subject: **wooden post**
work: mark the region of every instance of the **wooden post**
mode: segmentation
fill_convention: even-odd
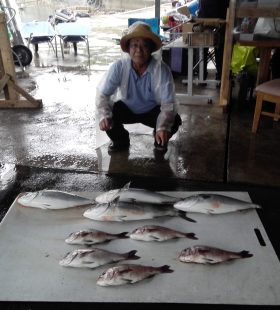
[[[236,0],[231,0],[230,3],[229,8],[227,12],[226,25],[225,40],[224,47],[223,62],[221,82],[220,95],[219,105],[222,107],[226,107],[228,105],[230,98],[229,99],[230,93],[229,88],[230,80],[229,82],[230,76],[230,70],[232,54],[232,46],[233,44],[232,31],[234,27],[235,13],[236,4]]]
[[[4,12],[0,12],[0,54],[1,58],[0,65],[0,78],[2,78],[5,74],[6,73],[10,75],[15,81],[16,77],[16,76],[13,58],[11,50],[10,39],[9,41],[8,31],[6,25],[6,20]],[[12,88],[7,87],[7,84],[4,88],[6,99],[14,100],[18,100],[19,96],[17,92]]]

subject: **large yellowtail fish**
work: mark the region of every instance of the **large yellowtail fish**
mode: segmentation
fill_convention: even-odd
[[[232,260],[244,258],[248,258],[254,256],[245,250],[238,252],[229,251],[213,247],[202,245],[195,245],[197,246],[192,246],[185,249],[181,252],[179,256],[179,260],[184,263],[190,263],[211,264],[215,264],[224,262]]]
[[[145,203],[162,204],[173,204],[180,199],[160,193],[143,189],[134,188],[130,188],[130,181],[123,188],[111,190],[107,192],[101,194],[96,197],[95,201],[99,203],[108,203],[113,201],[117,197],[119,197],[119,201],[130,202],[135,202],[133,201]]]
[[[136,202],[132,203],[120,201],[119,202],[117,197],[113,202],[110,203],[98,204],[86,210],[83,215],[88,218],[93,220],[100,221],[115,221],[119,222],[124,221],[143,220],[166,216],[179,216],[185,219],[194,222],[196,221],[187,217],[185,212],[176,209],[169,205],[170,206],[152,204],[144,203],[138,203]]]
[[[154,276],[161,273],[171,273],[173,272],[168,265],[165,265],[158,267],[147,266],[130,264],[123,264],[125,265],[120,265],[110,268],[105,271],[98,277],[97,284],[100,286],[113,286],[127,284],[132,284],[140,281]]]
[[[171,229],[166,227],[155,225],[144,225],[146,226],[139,227],[132,231],[129,235],[130,238],[135,240],[144,241],[156,241],[160,242],[172,239],[181,238],[187,238],[197,240],[197,239],[194,233],[185,233]]]
[[[124,260],[135,260],[141,258],[134,254],[138,251],[134,250],[126,253],[117,253],[101,249],[95,248],[90,249],[78,249],[68,253],[66,255],[59,263],[62,266],[66,267],[89,268],[96,268],[103,265],[114,263]]]
[[[27,207],[31,207],[45,209],[63,209],[81,206],[91,205],[95,202],[91,200],[71,193],[55,190],[40,190],[42,191],[30,192],[26,192],[22,193],[18,196],[17,201],[21,206]]]
[[[261,208],[259,205],[247,202],[234,198],[218,194],[197,194],[188,197],[179,201],[174,204],[174,208],[187,212],[192,212],[210,214],[220,214],[241,211],[249,209],[254,209]]]

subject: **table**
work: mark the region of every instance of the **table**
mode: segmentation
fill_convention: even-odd
[[[60,44],[62,56],[63,59],[64,57],[64,46],[63,48],[64,43],[70,42],[73,43],[75,54],[76,56],[77,52],[77,43],[80,42],[85,42],[89,60],[90,58],[89,43],[88,39],[89,29],[89,23],[87,22],[80,22],[79,20],[75,22],[61,23],[60,23],[56,25],[56,32],[58,36],[60,39]]]
[[[141,221],[121,222],[99,222],[86,219],[82,215],[87,206],[61,210],[46,210],[20,207],[15,200],[0,226],[0,277],[3,284],[0,291],[0,301],[59,302],[69,303],[78,302],[82,303],[89,302],[93,307],[95,303],[124,303],[128,304],[159,303],[189,304],[260,305],[280,306],[280,265],[271,243],[255,210],[251,210],[239,213],[217,215],[191,214],[198,223],[191,223],[177,217]],[[118,252],[136,249],[141,259],[132,263],[158,265],[169,264],[175,273],[159,275],[136,284],[117,287],[98,287],[95,282],[98,275],[108,267],[104,266],[93,270],[61,267],[58,263],[65,253],[77,247],[66,244],[64,240],[71,232],[90,227],[114,233],[131,230],[146,224],[156,224],[196,234],[199,240],[181,239],[158,243],[141,242],[129,239],[118,239],[98,247]],[[179,262],[177,258],[182,249],[193,244],[205,244],[237,250],[248,250],[255,256],[214,266],[186,264]],[[222,192],[224,194],[250,202],[250,197],[247,192]],[[199,192],[163,192],[172,196],[183,198]],[[83,192],[79,194],[92,199],[101,192]],[[260,243],[254,229],[259,231],[266,245]]]
[[[38,44],[46,42],[50,44],[57,58],[56,36],[55,30],[54,29],[50,23],[46,21],[31,21],[33,22],[22,23],[21,27],[21,31],[23,36],[28,42],[28,48],[31,42],[35,47],[35,51],[38,52]],[[55,42],[54,46],[53,44],[53,39]]]
[[[199,73],[198,78],[196,81],[197,84],[202,83],[218,83],[218,81],[214,80],[205,80],[203,79],[204,71],[204,48],[209,48],[214,47],[209,45],[201,46],[192,46],[187,44],[183,42],[183,37],[181,36],[163,46],[164,49],[177,48],[184,48],[188,50],[188,76],[187,80],[183,80],[182,82],[188,84],[187,89],[187,95],[188,97],[197,98],[206,98],[208,99],[208,103],[212,103],[212,98],[208,98],[210,97],[206,95],[201,95],[195,94],[193,93],[194,75],[194,70],[198,64],[199,68]],[[194,67],[193,58],[195,48],[199,50],[199,58],[198,62],[197,62]]]
[[[280,40],[268,39],[266,40],[256,40],[248,41],[240,40],[238,41],[240,45],[247,46],[254,46],[260,49],[260,61],[258,66],[258,70],[257,79],[256,85],[260,84],[268,80],[269,80],[269,69],[272,49],[280,47]]]

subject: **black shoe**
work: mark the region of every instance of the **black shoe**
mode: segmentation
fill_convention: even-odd
[[[154,144],[155,150],[163,153],[167,152],[167,144],[163,145],[163,146],[159,144],[156,142],[154,142]]]
[[[124,151],[129,149],[130,144],[129,140],[127,141],[114,141],[109,144],[108,149],[109,152],[113,152]]]

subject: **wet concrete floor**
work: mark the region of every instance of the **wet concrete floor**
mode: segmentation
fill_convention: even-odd
[[[238,85],[233,88],[232,104],[226,112],[217,105],[219,89],[212,85],[195,87],[195,93],[200,94],[204,93],[214,98],[213,104],[208,104],[206,99],[180,98],[179,110],[183,120],[183,124],[176,136],[170,142],[168,152],[160,158],[154,154],[152,137],[146,129],[141,129],[131,134],[131,144],[130,151],[109,155],[107,151],[108,144],[100,145],[96,131],[94,99],[96,86],[109,64],[120,56],[120,49],[112,38],[119,37],[127,22],[127,14],[92,17],[90,36],[90,61],[83,43],[78,43],[78,53],[76,57],[71,47],[63,60],[59,51],[57,59],[50,46],[39,44],[39,53],[23,75],[18,68],[18,83],[36,98],[43,100],[43,107],[39,109],[0,109],[0,141],[1,145],[0,166],[1,181],[0,186],[0,219],[4,216],[17,194],[23,191],[33,191],[43,189],[55,189],[73,191],[107,190],[120,187],[129,181],[136,187],[160,191],[185,190],[227,190],[248,191],[253,201],[262,205],[264,209],[258,212],[279,257],[280,256],[279,231],[280,210],[278,205],[280,180],[280,171],[279,124],[266,119],[262,120],[257,135],[250,134],[254,103],[236,102],[235,97]],[[186,92],[187,86],[182,84],[182,75],[175,78],[178,93]]]
[[[100,135],[96,135],[95,110],[95,88],[110,64],[121,56],[120,48],[113,38],[119,38],[126,27],[128,17],[153,17],[154,8],[130,12],[93,16],[88,20],[89,26],[89,42],[90,58],[87,52],[86,45],[82,42],[78,43],[78,56],[74,55],[73,47],[69,46],[62,58],[58,37],[57,40],[58,58],[47,43],[39,44],[39,54],[33,53],[33,62],[23,74],[18,67],[18,83],[37,99],[43,99],[43,107],[39,109],[4,109],[0,110],[1,149],[1,163],[35,167],[77,171],[146,176],[158,176],[200,181],[259,185],[275,187],[280,187],[280,148],[276,147],[279,140],[279,124],[266,119],[261,120],[259,132],[255,135],[250,132],[253,114],[254,103],[236,102],[234,93],[238,88],[237,83],[233,89],[232,104],[227,113],[218,106],[219,89],[212,82],[205,86],[194,86],[194,93],[207,96],[202,99],[184,96],[187,92],[187,85],[182,83],[183,76],[175,77],[179,103],[179,110],[184,122],[177,134],[170,143],[168,153],[161,159],[154,156],[151,130],[146,128],[132,129],[130,149],[128,153],[109,155],[107,151],[107,144],[103,144]],[[213,104],[207,104],[207,98],[213,98]],[[212,73],[210,68],[210,79]]]

